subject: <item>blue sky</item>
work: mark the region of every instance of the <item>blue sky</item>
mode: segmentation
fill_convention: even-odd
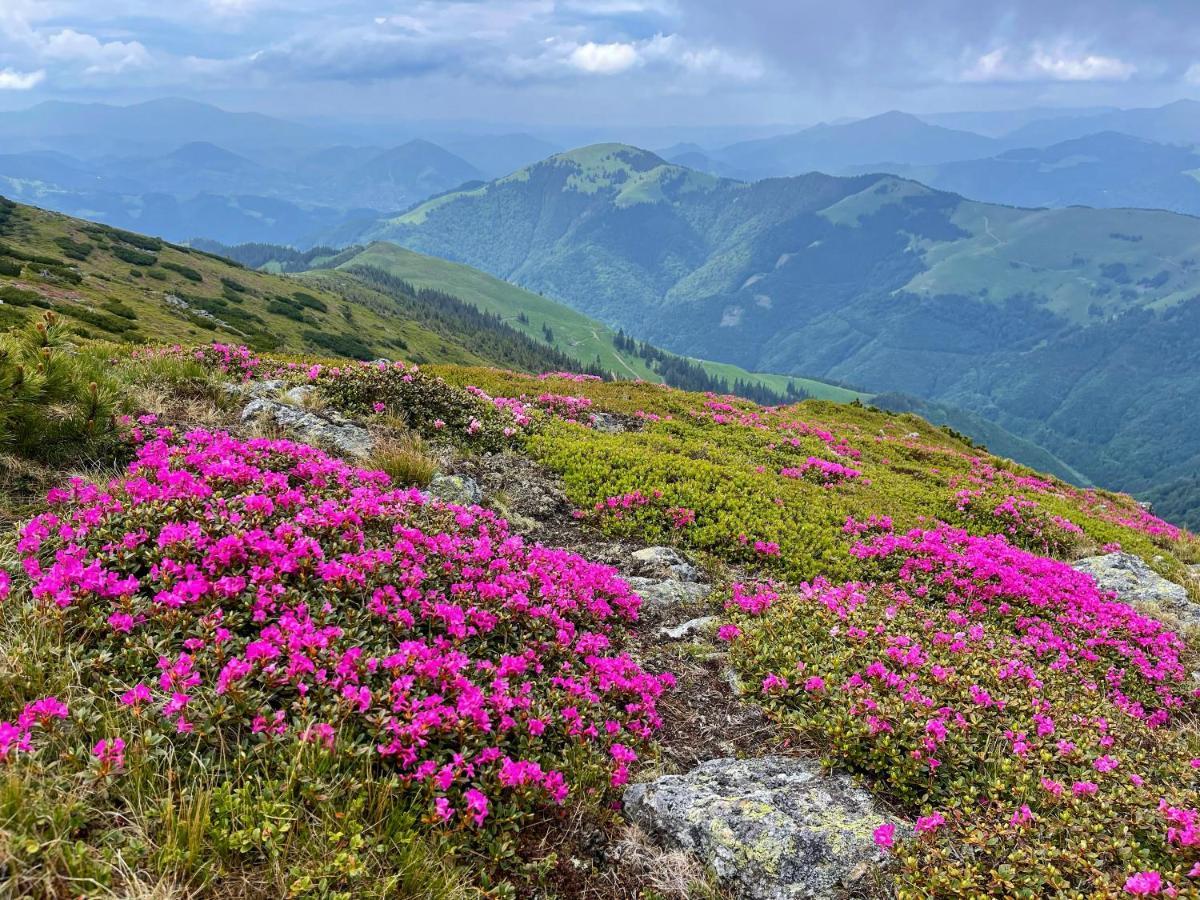
[[[801,123],[899,108],[919,112],[1049,105],[1151,105],[1200,95],[1200,23],[1192,0],[951,2],[947,0],[839,0],[833,2],[742,0],[209,0],[0,0],[0,108],[20,108],[45,99],[128,102],[171,94],[296,117],[467,119],[544,124],[710,124]]]

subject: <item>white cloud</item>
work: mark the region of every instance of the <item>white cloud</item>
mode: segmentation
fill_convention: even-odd
[[[82,64],[84,75],[118,74],[129,69],[142,67],[150,63],[150,55],[144,45],[137,41],[125,42],[117,41],[103,42],[92,35],[81,33],[69,28],[44,37],[40,50],[42,57],[50,60]]]
[[[1194,63],[1187,70],[1184,77],[1186,82],[1193,84],[1200,84],[1200,63]]]
[[[19,91],[31,89],[43,81],[45,77],[45,71],[40,69],[35,71],[22,72],[9,68],[0,69],[0,90],[14,90]]]
[[[1060,46],[1049,49],[1036,45],[1026,55],[1015,54],[1005,45],[980,56],[960,74],[961,80],[969,82],[1090,81],[1126,81],[1138,71],[1135,65],[1115,57],[1077,51],[1067,46]]]
[[[600,44],[588,42],[574,48],[568,58],[570,64],[576,68],[585,72],[596,74],[612,74],[622,72],[641,64],[642,60],[638,50],[633,44],[619,42]]]

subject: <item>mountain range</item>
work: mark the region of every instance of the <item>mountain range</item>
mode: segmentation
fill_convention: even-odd
[[[1049,450],[1090,479],[1137,491],[1190,474],[1200,459],[1200,429],[1179,413],[1200,396],[1200,219],[1154,210],[1030,209],[982,203],[890,175],[833,176],[816,174],[743,183],[675,166],[644,150],[611,143],[562,154],[486,185],[440,196],[402,215],[378,220],[360,234],[465,263],[548,296],[668,349],[761,370],[853,383],[873,393],[900,392],[969,410]],[[1147,444],[1146,433],[1170,436]]]

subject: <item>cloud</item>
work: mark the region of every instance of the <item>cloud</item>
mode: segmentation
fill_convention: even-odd
[[[1185,81],[1190,84],[1200,85],[1200,63],[1193,63],[1186,71],[1184,78]]]
[[[584,72],[595,74],[611,74],[623,72],[643,63],[639,50],[632,44],[619,42],[600,44],[590,41],[574,48],[568,57],[569,64]]]
[[[119,74],[129,69],[147,66],[150,61],[150,55],[144,45],[136,41],[126,42],[118,41],[102,42],[94,36],[68,28],[43,37],[39,48],[41,57],[48,60],[82,64],[84,75]]]
[[[960,76],[964,82],[1012,82],[1055,81],[1076,82],[1099,81],[1126,81],[1136,73],[1138,66],[1113,56],[1076,52],[1063,48],[1048,50],[1036,45],[1028,53],[1014,54],[1009,47],[1000,47],[978,57]]]
[[[22,91],[31,89],[41,83],[45,78],[45,70],[38,70],[27,72],[22,72],[9,68],[0,69],[0,90]]]

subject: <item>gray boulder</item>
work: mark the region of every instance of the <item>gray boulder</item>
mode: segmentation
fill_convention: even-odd
[[[482,491],[477,482],[468,476],[439,474],[433,477],[427,490],[429,494],[445,502],[465,506],[478,505],[483,499]]]
[[[267,398],[258,398],[246,405],[241,414],[241,422],[247,422],[264,417],[290,432],[303,442],[332,448],[345,455],[360,458],[369,456],[374,447],[374,440],[366,429],[338,417],[327,417]]]
[[[660,619],[680,607],[699,602],[707,597],[711,590],[711,586],[707,584],[669,580],[659,580],[637,577],[630,577],[625,579],[628,584],[642,599],[641,616],[651,621]]]
[[[1192,602],[1185,588],[1158,575],[1139,557],[1128,553],[1119,552],[1104,555],[1084,558],[1072,563],[1073,568],[1091,575],[1101,590],[1115,593],[1122,602],[1155,606],[1164,610],[1184,625],[1200,627],[1200,606]]]
[[[878,810],[869,795],[845,776],[826,776],[814,762],[781,756],[740,760],[729,758],[708,760],[685,775],[666,776],[649,783],[631,785],[623,796],[626,817],[662,843],[693,852],[737,895],[754,900],[791,900],[838,897],[887,859],[886,853],[873,842],[873,830],[890,819]]]
[[[629,568],[635,575],[668,578],[691,582],[699,580],[700,574],[697,568],[693,565],[678,551],[673,548],[662,546],[650,546],[631,553],[632,562]]]

